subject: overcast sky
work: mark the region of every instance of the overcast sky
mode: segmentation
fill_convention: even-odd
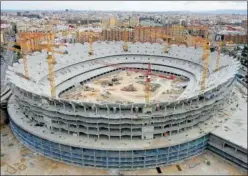
[[[181,10],[198,11],[215,10],[224,9],[247,10],[247,1],[173,1],[115,1],[58,1],[1,1],[1,9],[10,10],[63,10],[67,9],[80,10],[101,10],[124,11],[176,11]]]

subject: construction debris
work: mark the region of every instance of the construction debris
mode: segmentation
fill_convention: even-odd
[[[20,169],[21,171],[26,169],[28,167],[26,165],[22,164],[18,167],[19,171]]]
[[[17,170],[13,167],[9,165],[7,165],[7,168],[6,172],[8,172],[10,174],[15,174]]]
[[[132,85],[134,84],[129,84],[131,85],[126,86],[121,89],[122,91],[133,92],[138,90]]]
[[[193,168],[201,164],[199,163],[195,163],[191,165],[189,165],[189,168]]]
[[[83,86],[83,91],[94,91],[94,88],[92,88],[86,85],[87,86]]]

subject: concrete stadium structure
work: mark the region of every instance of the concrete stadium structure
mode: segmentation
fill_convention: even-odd
[[[19,75],[24,75],[23,63],[13,65],[7,72],[8,78],[12,85],[11,89],[13,94],[9,101],[8,108],[12,130],[16,137],[30,149],[53,159],[81,166],[92,167],[128,169],[136,168],[157,167],[161,165],[167,165],[197,155],[205,149],[209,140],[209,134],[213,129],[218,120],[215,114],[227,101],[235,81],[235,74],[239,68],[239,63],[228,56],[221,56],[220,68],[216,73],[214,70],[217,56],[217,52],[211,52],[209,61],[208,76],[205,90],[200,91],[201,74],[203,69],[202,62],[202,49],[190,47],[172,45],[168,53],[163,53],[164,45],[145,43],[128,43],[128,53],[122,50],[123,42],[95,42],[93,45],[94,55],[88,56],[89,44],[72,44],[67,47],[68,55],[54,54],[57,62],[55,70],[56,98],[50,98],[50,86],[48,78],[48,67],[46,61],[47,52],[35,53],[28,58],[29,72],[32,78],[28,80]],[[79,100],[70,100],[62,99],[61,95],[67,91],[72,91],[78,85],[83,84],[96,78],[119,70],[102,64],[98,61],[114,64],[119,64],[132,68],[146,69],[148,63],[152,63],[152,71],[164,74],[171,74],[188,78],[189,82],[183,93],[174,101],[150,102],[152,109],[149,113],[145,111],[146,103],[115,103],[101,102],[95,103]],[[168,136],[163,135],[168,132]]]

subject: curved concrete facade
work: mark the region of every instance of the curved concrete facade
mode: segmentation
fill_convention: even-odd
[[[214,119],[214,113],[223,103],[229,95],[235,82],[235,74],[239,66],[238,62],[229,57],[223,56],[220,61],[220,68],[217,72],[213,72],[215,64],[216,52],[211,53],[208,72],[207,87],[204,91],[200,91],[200,85],[202,68],[201,49],[188,48],[175,46],[171,46],[169,53],[163,53],[163,46],[158,44],[139,43],[129,44],[129,50],[126,54],[122,50],[122,42],[110,43],[94,43],[94,56],[87,56],[88,44],[83,45],[79,44],[68,46],[68,55],[55,55],[57,63],[55,67],[55,79],[57,97],[53,100],[49,95],[49,84],[46,65],[41,62],[46,57],[45,53],[29,56],[29,61],[31,77],[29,81],[21,77],[17,72],[23,74],[21,63],[9,69],[8,77],[12,84],[13,99],[14,104],[8,107],[11,118],[11,126],[14,134],[30,148],[53,158],[84,166],[115,168],[128,168],[153,167],[164,164],[169,164],[198,153],[203,150],[208,138],[208,133],[196,135],[191,135],[188,139],[179,137],[185,133],[191,133],[195,128],[208,120]],[[60,95],[64,92],[99,76],[103,76],[119,69],[107,66],[106,63],[117,64],[124,67],[146,69],[148,62],[152,64],[152,71],[167,74],[173,74],[177,76],[182,76],[189,79],[189,84],[179,98],[173,101],[150,102],[149,106],[153,107],[149,112],[145,111],[148,104],[131,102],[127,104],[102,102],[92,103],[85,101],[61,99]],[[65,159],[66,155],[62,153],[61,146],[57,156],[53,151],[62,144],[68,146],[70,159]],[[51,137],[47,138],[42,131],[53,132],[52,136],[61,136],[65,141],[56,140]],[[49,151],[36,146],[44,145],[50,145]],[[89,150],[90,156],[81,157],[85,150]],[[159,159],[161,154],[159,149],[166,151],[163,158]],[[86,140],[90,143],[82,145],[78,140]],[[76,157],[71,157],[79,153],[80,161],[76,162]],[[140,159],[135,158],[137,153],[141,152]],[[191,144],[196,147],[191,152]],[[11,112],[18,108],[16,113]],[[210,124],[209,131],[213,128]],[[112,158],[112,154],[118,156]],[[110,143],[103,146],[104,143]]]

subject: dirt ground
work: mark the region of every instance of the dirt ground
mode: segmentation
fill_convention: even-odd
[[[94,90],[89,90],[85,91],[81,85],[76,87],[74,91],[65,93],[61,98],[82,100],[92,102],[107,101],[113,103],[117,103],[118,101],[124,103],[132,102],[139,103],[145,103],[145,79],[144,74],[133,72],[122,71],[120,72],[116,72],[110,75],[101,78],[97,78],[91,81],[85,85]],[[151,91],[150,98],[150,102],[158,102],[166,100],[168,101],[175,100],[184,90],[176,87],[178,83],[179,84],[183,82],[178,78],[175,80],[171,80],[155,76],[151,76],[151,84],[159,86],[155,91]],[[115,77],[119,79],[118,84],[114,84],[110,86],[107,84],[103,84],[111,80]],[[125,87],[129,87],[127,86],[131,85],[137,90],[133,91],[127,91],[121,90]]]
[[[181,169],[181,171],[178,170],[177,165],[172,165],[164,167],[160,167],[162,173],[159,174],[156,169],[143,169],[128,171],[109,170],[99,169],[86,168],[64,164],[59,162],[48,159],[33,152],[28,149],[19,143],[19,142],[13,135],[8,125],[1,126],[1,175],[118,175],[116,174],[123,175],[247,175],[245,170],[235,165],[231,164],[225,160],[209,151],[206,151],[202,154],[191,159],[182,162],[178,164]],[[206,164],[209,160],[210,165]]]

